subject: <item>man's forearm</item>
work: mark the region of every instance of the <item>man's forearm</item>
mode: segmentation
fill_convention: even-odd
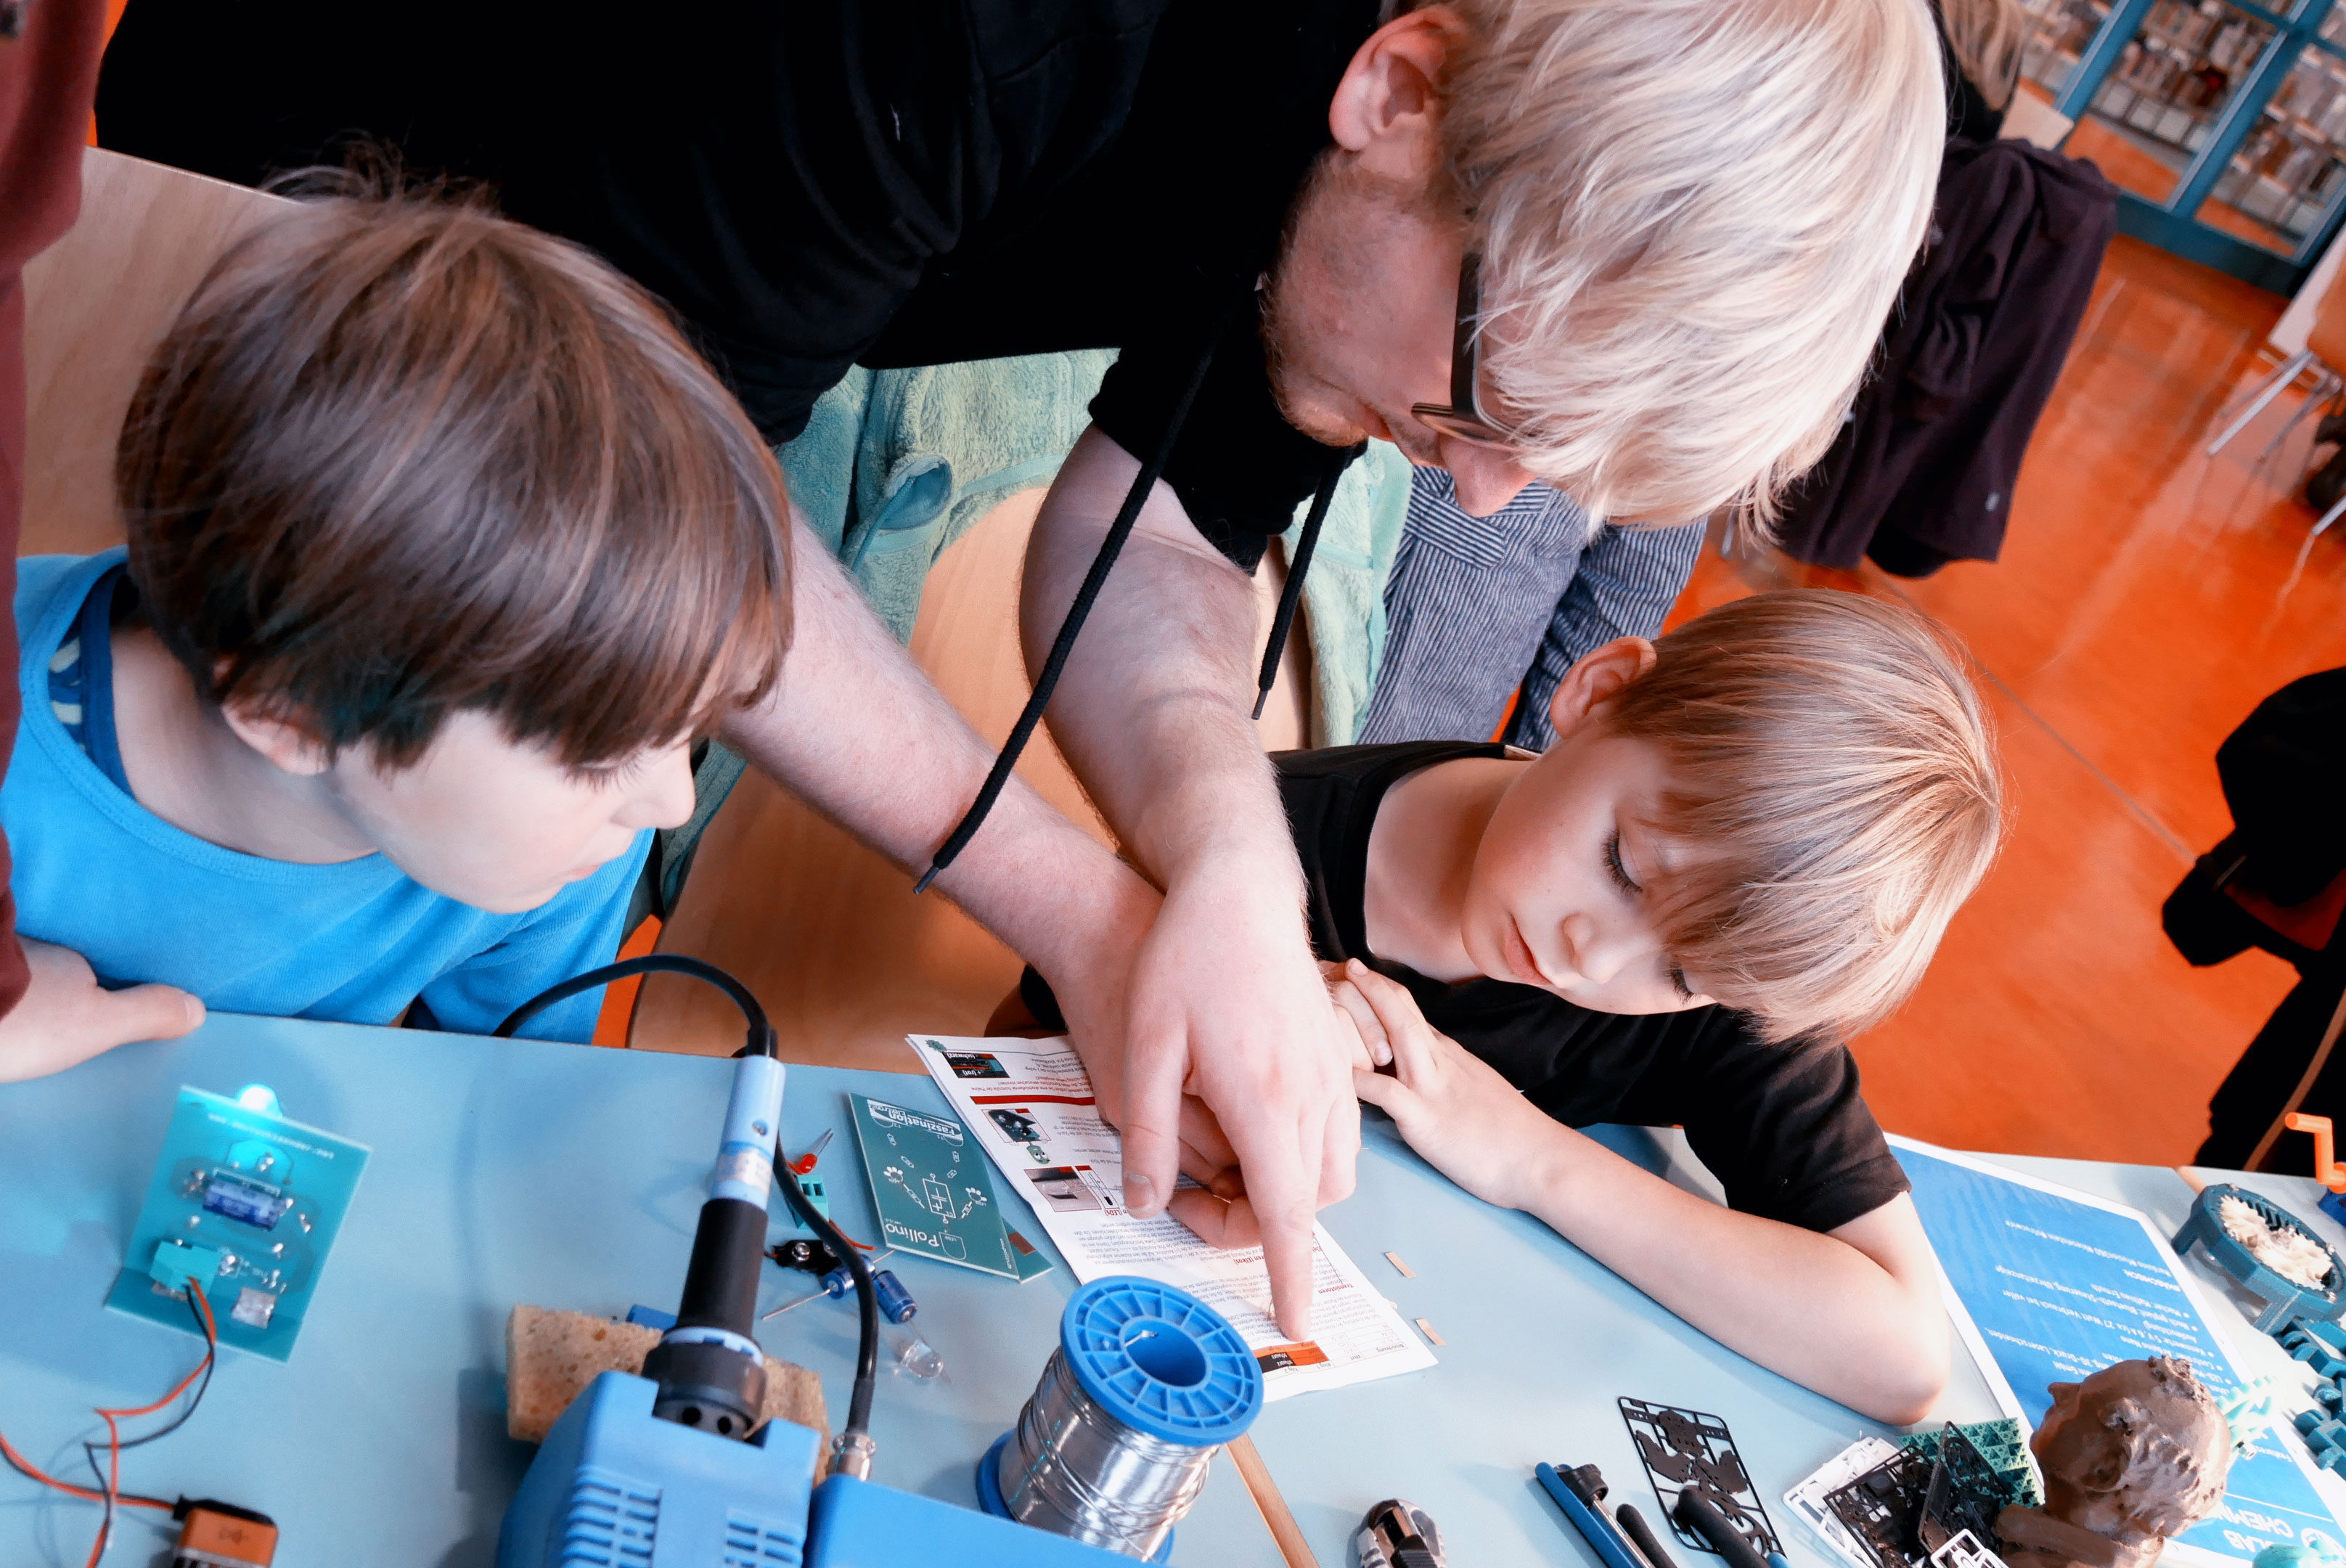
[[[726,728],[729,744],[872,848],[918,875],[974,796],[994,755],[887,632],[820,543],[794,522],[793,643],[777,687],[757,708],[737,716]],[[1153,911],[1154,896],[1127,867],[1014,777],[981,830],[936,885],[1046,974],[1079,957],[1104,930],[1144,931]]]
[[[1055,694],[1049,718],[1054,738],[1129,852],[1162,884],[1220,851],[1260,864],[1295,864],[1290,837],[1250,716],[1257,658],[1258,611],[1251,583],[1195,531],[1168,486],[1158,484],[1091,612]],[[1038,670],[1139,463],[1095,430],[1079,441],[1041,510],[1028,555],[1021,606],[1021,626],[1029,670]]]
[[[1944,1383],[1947,1347],[1934,1285],[1927,1278],[1901,1278],[1881,1262],[1843,1239],[1728,1209],[1652,1176],[1571,1128],[1556,1125],[1541,1150],[1527,1151],[1523,1207],[1668,1308],[1720,1342],[1802,1384],[1877,1419],[1904,1423],[1921,1419]]]

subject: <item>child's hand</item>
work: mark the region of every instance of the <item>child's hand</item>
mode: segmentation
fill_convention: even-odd
[[[1353,1080],[1359,1098],[1387,1112],[1413,1149],[1465,1190],[1503,1207],[1524,1207],[1537,1183],[1541,1152],[1554,1143],[1556,1125],[1492,1067],[1428,1024],[1407,989],[1352,961],[1331,987],[1332,997],[1353,1023],[1371,1056],[1392,1063],[1395,1076],[1356,1068]]]
[[[1351,1010],[1337,999],[1337,990],[1346,983],[1348,964],[1321,961],[1319,965],[1324,980],[1329,986],[1341,1035],[1352,1049],[1354,1071],[1373,1071],[1389,1065],[1392,1060],[1390,1048],[1379,1029],[1364,1033]]]

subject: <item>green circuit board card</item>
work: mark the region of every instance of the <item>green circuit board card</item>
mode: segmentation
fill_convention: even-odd
[[[882,1245],[1015,1279],[1021,1278],[1006,1224],[994,1197],[986,1157],[956,1118],[911,1110],[856,1094],[851,1096],[855,1127],[882,1234]]]
[[[106,1299],[108,1308],[189,1335],[201,1332],[187,1292],[199,1288],[212,1310],[219,1344],[281,1362],[289,1359],[314,1289],[371,1153],[366,1145],[284,1117],[274,1106],[182,1086],[134,1230],[125,1266]]]

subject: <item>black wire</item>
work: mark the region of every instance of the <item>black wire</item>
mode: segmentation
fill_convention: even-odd
[[[576,975],[545,990],[520,1005],[493,1031],[495,1037],[511,1037],[518,1027],[545,1008],[580,993],[622,978],[651,972],[676,972],[701,979],[724,992],[742,1012],[749,1026],[748,1043],[741,1054],[777,1055],[776,1036],[758,999],[742,983],[710,962],[683,954],[654,953],[619,961]]]
[[[1209,338],[1176,401],[1157,449],[1137,474],[1066,614],[1025,704],[969,809],[937,850],[913,890],[916,896],[952,863],[984,821],[1047,706],[1077,637],[1151,491],[1162,473],[1213,358],[1219,330]]]
[[[152,1442],[177,1431],[193,1416],[202,1400],[218,1363],[217,1342],[204,1320],[202,1311],[194,1301],[193,1292],[201,1287],[189,1280],[186,1301],[207,1344],[206,1362],[194,1395],[174,1418],[158,1430],[132,1440],[113,1443],[115,1452]],[[87,1464],[101,1493],[108,1493],[107,1478],[95,1457],[98,1443],[85,1441],[82,1445]],[[170,1508],[170,1501],[117,1490],[108,1495],[128,1504]],[[101,1533],[109,1536],[113,1517],[113,1503],[109,1499]]]
[[[1251,717],[1260,720],[1274,685],[1279,666],[1321,529],[1344,468],[1365,450],[1364,443],[1348,449],[1330,464],[1316,491],[1283,585],[1260,668],[1258,696]]]
[[[785,1199],[801,1221],[829,1243],[849,1270],[857,1289],[860,1324],[857,1367],[847,1419],[841,1434],[842,1441],[852,1436],[867,1436],[875,1382],[879,1332],[876,1288],[869,1268],[858,1250],[810,1201],[778,1151],[772,1166]]]

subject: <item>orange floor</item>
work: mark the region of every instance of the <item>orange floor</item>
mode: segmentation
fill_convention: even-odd
[[[1889,1129],[1957,1146],[2152,1163],[2186,1160],[2204,1135],[2207,1097],[2292,980],[2280,962],[2254,952],[2215,969],[2191,970],[2162,938],[2158,905],[2193,858],[2229,828],[2211,758],[2219,741],[2265,694],[2299,676],[2346,661],[2346,525],[2304,548],[2313,514],[2291,495],[2312,420],[2261,466],[2258,455],[2299,401],[2287,394],[2214,459],[2204,455],[2221,403],[2267,373],[2259,349],[2281,300],[2124,238],[2116,239],[2063,377],[2039,426],[2014,495],[2012,531],[1999,564],[1960,563],[1921,583],[1897,582],[1871,566],[1833,585],[1908,598],[1966,638],[1984,675],[2010,778],[2012,835],[2000,863],[1953,926],[1933,971],[1902,1013],[1855,1042],[1870,1099]],[[1813,575],[1779,557],[1738,566],[1708,552],[1676,617],[1760,587]]]

